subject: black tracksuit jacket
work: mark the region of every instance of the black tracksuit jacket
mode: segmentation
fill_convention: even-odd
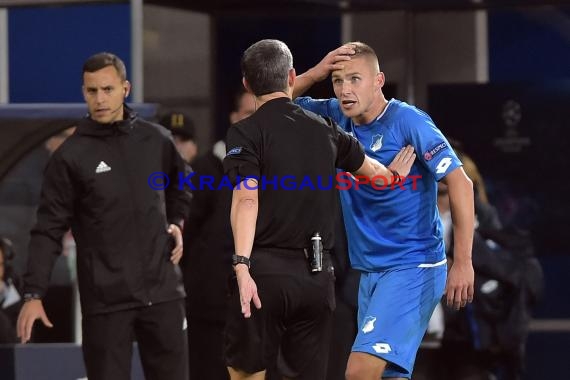
[[[189,211],[190,193],[178,186],[179,173],[186,173],[185,164],[177,152],[168,131],[160,126],[141,119],[125,105],[125,120],[109,124],[100,124],[87,117],[80,121],[77,129],[52,156],[46,168],[36,223],[31,233],[28,269],[24,279],[24,293],[35,293],[43,296],[47,290],[50,274],[57,256],[61,251],[62,236],[71,227],[77,246],[77,267],[82,313],[86,315],[110,312],[179,299],[185,296],[179,268],[169,261],[173,240],[167,231],[168,223],[180,224]],[[157,172],[168,174],[170,184],[164,191],[151,188],[152,174]]]

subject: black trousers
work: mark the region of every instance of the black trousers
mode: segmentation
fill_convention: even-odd
[[[186,336],[184,301],[181,299],[128,310],[90,316],[85,316],[82,321],[83,331],[83,354],[89,380],[131,380],[131,365],[133,340],[137,340],[144,373],[146,380],[188,380]]]
[[[229,374],[223,356],[223,341],[225,321],[211,320],[204,318],[198,318],[188,315],[188,342],[189,360],[190,380],[200,380],[204,379],[211,380],[229,380]]]

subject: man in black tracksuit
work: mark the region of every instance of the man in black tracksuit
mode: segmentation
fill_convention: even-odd
[[[231,220],[236,254],[232,257],[237,283],[230,301],[226,328],[225,355],[231,379],[262,379],[267,369],[278,369],[284,377],[302,380],[325,380],[331,331],[332,313],[335,307],[333,270],[328,252],[334,244],[335,211],[338,201],[334,178],[338,167],[368,178],[383,176],[382,185],[392,183],[397,173],[407,176],[415,156],[411,147],[402,150],[388,168],[365,156],[358,141],[344,133],[333,123],[294,104],[291,99],[295,78],[291,52],[283,42],[275,40],[262,40],[249,47],[242,56],[243,81],[246,88],[255,95],[257,110],[253,115],[235,124],[228,132],[224,170],[234,186],[231,209]],[[310,264],[312,240],[321,238],[324,249],[322,268]]]
[[[83,322],[83,353],[89,380],[130,379],[133,336],[138,342],[146,379],[187,379],[186,335],[184,331],[184,292],[178,264],[182,254],[181,228],[188,211],[190,195],[178,186],[179,173],[184,174],[185,166],[166,129],[141,119],[123,103],[130,90],[123,62],[113,54],[99,53],[88,59],[83,66],[83,92],[89,111],[89,115],[80,121],[76,131],[53,155],[46,168],[36,224],[31,233],[28,269],[24,279],[24,303],[18,321],[18,333],[23,344],[29,340],[34,321],[39,318],[46,326],[51,326],[43,308],[41,300],[47,289],[50,273],[61,248],[61,238],[70,226],[77,244],[77,267]],[[166,174],[171,182],[166,188],[166,180],[156,178],[158,172]]]

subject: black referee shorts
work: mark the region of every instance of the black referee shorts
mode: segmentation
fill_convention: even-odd
[[[322,272],[314,274],[310,273],[307,261],[302,250],[269,249],[257,249],[251,254],[252,264],[250,272],[256,283],[262,306],[258,311],[252,304],[252,317],[247,319],[242,316],[237,283],[233,281],[225,335],[225,358],[228,366],[250,373],[277,368],[282,375],[288,378],[314,380],[325,379],[330,341],[332,333],[332,313],[335,307],[334,282],[334,271],[329,254],[324,255]]]

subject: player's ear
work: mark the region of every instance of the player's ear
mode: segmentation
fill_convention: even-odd
[[[126,79],[123,85],[124,94],[124,98],[128,97],[130,93],[131,87],[131,85],[129,81],[127,80]]]
[[[384,86],[385,82],[385,77],[383,72],[379,72],[376,76],[375,80],[377,88],[380,89]]]

